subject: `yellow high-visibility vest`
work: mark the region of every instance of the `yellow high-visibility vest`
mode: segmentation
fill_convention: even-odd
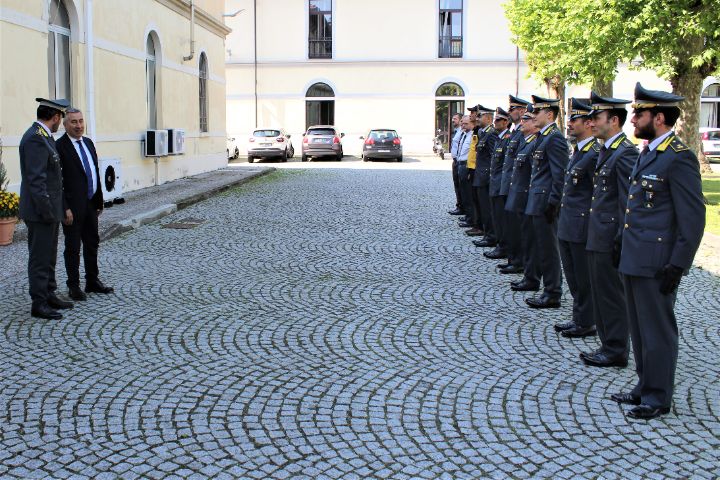
[[[467,164],[467,169],[475,169],[476,165],[476,148],[478,140],[478,136],[475,134],[473,134],[471,141],[470,149],[468,153]]]

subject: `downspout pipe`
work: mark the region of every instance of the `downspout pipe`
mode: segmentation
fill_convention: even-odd
[[[184,56],[183,59],[185,61],[189,61],[194,58],[195,50],[194,28],[195,24],[195,7],[194,0],[190,0],[191,17],[190,20],[190,56]]]
[[[86,107],[87,135],[94,141],[96,136],[95,101],[94,63],[94,41],[93,18],[93,0],[86,0],[85,11],[86,41],[86,82],[87,86],[86,90],[87,96],[86,100],[87,104]]]
[[[254,0],[253,9],[253,18],[254,25],[253,29],[254,37],[254,90],[255,124],[255,128],[258,128],[258,67],[257,44],[257,0]]]

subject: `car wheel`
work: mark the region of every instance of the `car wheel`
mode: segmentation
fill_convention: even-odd
[[[307,162],[308,160],[308,159],[307,155],[303,154],[302,153],[301,160],[303,162]]]
[[[283,162],[287,162],[289,156],[288,153],[287,148],[283,153],[282,158],[281,156],[281,161]]]
[[[290,147],[290,151],[288,157],[289,158],[293,158],[294,156],[294,148],[292,147]]]
[[[254,157],[250,156],[248,156],[248,163],[253,163],[254,161]]]
[[[233,159],[235,159],[239,158],[239,149],[236,147],[234,151]]]
[[[342,153],[341,153],[337,155],[336,160],[338,161],[342,161],[342,157],[343,157]]]
[[[403,161],[403,157],[401,156],[397,158],[397,162],[401,162]]]

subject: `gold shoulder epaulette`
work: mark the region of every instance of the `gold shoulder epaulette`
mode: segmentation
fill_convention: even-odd
[[[617,149],[622,142],[627,138],[625,135],[621,135],[610,147],[610,149]]]
[[[633,142],[626,138],[623,143],[623,146],[630,148],[634,147],[636,148],[635,144]]]
[[[670,135],[657,147],[657,151],[660,152],[664,152],[667,148],[676,138],[674,135]]]
[[[536,136],[538,135],[534,134],[527,140],[527,144],[528,143],[532,141],[536,138]]]
[[[583,149],[582,151],[584,152],[588,152],[594,146],[596,142],[595,140],[591,140]]]
[[[42,136],[44,137],[48,137],[48,135],[44,128],[40,126],[38,126],[37,130],[37,134]]]
[[[670,146],[676,152],[686,151],[690,148],[684,144],[679,138],[675,137]]]

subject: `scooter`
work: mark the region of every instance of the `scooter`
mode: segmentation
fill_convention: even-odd
[[[442,130],[438,129],[435,137],[434,138],[433,148],[433,152],[438,155],[440,159],[444,159],[444,147],[442,141]]]

